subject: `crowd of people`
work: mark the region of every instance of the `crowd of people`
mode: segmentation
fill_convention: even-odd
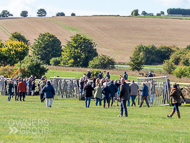
[[[154,100],[148,98],[150,90],[152,91],[154,89],[150,89],[145,82],[142,83],[142,87],[140,90],[138,85],[132,79],[131,83],[128,79],[128,75],[125,71],[123,76],[120,76],[120,80],[110,80],[110,75],[108,71],[105,77],[103,77],[103,74],[99,71],[98,77],[94,76],[92,77],[89,69],[88,73],[83,75],[84,76],[80,78],[80,82],[77,78],[74,83],[71,78],[68,83],[65,79],[58,78],[59,76],[53,78],[55,79],[48,81],[43,75],[36,86],[35,83],[36,77],[31,76],[27,78],[22,79],[18,77],[9,79],[8,84],[5,78],[1,78],[4,80],[7,94],[8,94],[8,101],[10,101],[11,97],[15,96],[15,101],[25,101],[25,95],[29,95],[33,96],[35,94],[39,94],[42,103],[46,98],[46,107],[52,107],[53,99],[56,94],[60,95],[68,97],[73,97],[77,98],[77,94],[78,88],[80,89],[79,93],[80,93],[79,98],[85,100],[85,107],[88,108],[90,107],[91,98],[95,98],[95,106],[101,106],[105,108],[107,102],[107,108],[114,105],[112,104],[116,101],[118,106],[119,101],[121,110],[118,116],[122,118],[124,109],[126,118],[128,115],[127,109],[127,105],[130,106],[130,99],[131,101],[131,106],[136,106],[136,98],[140,91],[141,98],[141,102],[139,107],[142,107],[144,100],[149,108],[150,107],[149,102],[150,99],[150,105]],[[172,99],[172,103],[174,106],[172,113],[166,117],[172,117],[176,111],[179,119],[180,117],[179,107],[181,104],[181,100],[180,96],[182,97],[185,103],[185,99],[178,84],[174,84],[170,94],[170,96]],[[153,99],[155,93],[153,91],[151,96]],[[151,71],[148,77],[152,77]],[[170,88],[170,85],[167,87]],[[34,90],[37,88],[37,91]],[[168,82],[169,85],[169,79]],[[102,103],[103,100],[103,105]]]

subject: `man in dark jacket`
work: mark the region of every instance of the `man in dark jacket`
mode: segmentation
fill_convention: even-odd
[[[55,95],[55,90],[51,84],[50,81],[48,81],[42,90],[42,95],[43,93],[46,99],[46,107],[50,107],[51,107],[53,102],[53,99]],[[50,102],[50,106],[49,105],[49,100]]]
[[[127,109],[126,105],[126,101],[129,100],[129,96],[130,98],[129,93],[129,85],[126,83],[124,78],[122,78],[121,81],[122,85],[120,87],[119,97],[121,102],[120,106],[121,108],[121,112],[119,116],[120,117],[124,116],[123,115],[123,108],[125,111],[125,117],[128,117]]]
[[[89,83],[84,87],[84,91],[85,103],[85,107],[88,108],[89,108],[92,95],[92,91],[95,89],[93,87],[92,89],[91,82],[87,82]],[[87,100],[88,102],[88,107],[87,104]]]
[[[91,75],[90,70],[88,70],[87,77],[89,80],[91,77]]]
[[[123,77],[125,80],[128,80],[128,76],[125,70]]]
[[[153,75],[150,71],[148,77],[153,77]]]
[[[117,86],[114,84],[113,85],[113,81],[112,79],[111,84],[109,87],[111,91],[111,107],[113,105],[113,101],[115,96],[115,94],[118,90]]]
[[[101,79],[102,79],[102,75],[101,71],[99,71],[98,78]]]
[[[141,84],[143,85],[140,91],[141,93],[141,102],[140,106],[141,108],[144,102],[144,100],[145,100],[148,107],[150,107],[148,101],[148,88],[145,83]]]
[[[13,81],[9,81],[8,86],[8,101],[12,100],[11,99],[12,92],[13,86]]]
[[[110,75],[108,71],[105,77],[106,79],[107,77],[110,81]]]

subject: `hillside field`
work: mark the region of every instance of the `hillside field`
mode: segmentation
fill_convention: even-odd
[[[184,48],[190,44],[189,38],[190,28],[190,20],[170,19],[149,18],[119,17],[52,17],[34,18],[31,17],[27,18],[0,18],[0,39],[4,41],[9,39],[10,33],[17,32],[21,32],[28,40],[29,38],[31,45],[40,33],[49,32],[56,35],[61,41],[64,46],[67,40],[70,40],[70,36],[79,33],[85,36],[94,40],[97,44],[97,49],[99,54],[105,54],[110,56],[114,58],[117,62],[126,63],[129,59],[135,46],[142,44],[146,45],[153,44],[157,46],[164,45],[169,45],[167,46],[175,45]]]

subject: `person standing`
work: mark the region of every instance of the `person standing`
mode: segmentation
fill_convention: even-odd
[[[35,92],[35,86],[36,88],[35,84],[35,80],[33,80],[32,83],[32,94],[30,95],[34,96]]]
[[[151,71],[150,70],[148,77],[153,77],[153,75]]]
[[[104,83],[103,84],[103,90],[102,91],[103,95],[102,100],[103,98],[103,108],[105,108],[105,104],[107,100],[107,108],[109,108],[110,98],[111,91],[109,87],[108,88],[108,83],[106,82]]]
[[[44,93],[42,93],[42,90],[46,84],[46,81],[44,79],[42,82],[41,80],[40,89],[40,98],[41,102],[44,102],[45,98],[44,97]]]
[[[23,97],[23,101],[26,101],[24,100],[25,98],[25,94],[27,90],[26,88],[26,84],[22,81],[24,80],[22,78],[21,80],[18,84],[17,88],[17,92],[19,92],[20,100],[21,102],[22,100],[21,98]]]
[[[172,117],[174,114],[176,110],[178,118],[180,118],[179,106],[181,106],[181,100],[180,95],[184,101],[184,104],[186,104],[186,101],[180,89],[177,88],[177,84],[175,83],[174,82],[173,88],[170,94],[170,96],[172,99],[172,105],[174,106],[173,110],[170,115],[167,115],[167,117]]]
[[[125,70],[123,77],[125,80],[128,80],[128,75]]]
[[[102,74],[101,71],[99,71],[98,77],[101,81],[102,78]]]
[[[90,70],[88,70],[87,77],[89,80],[91,77],[91,75]]]
[[[95,102],[95,106],[97,106],[98,105],[98,101],[99,102],[99,106],[101,106],[102,96],[102,87],[101,89],[100,84],[96,84],[98,85],[94,88],[94,94]]]
[[[11,99],[12,92],[13,88],[13,81],[9,81],[8,86],[8,101],[12,100]]]
[[[47,82],[43,89],[42,90],[42,95],[43,93],[46,99],[46,107],[52,107],[53,99],[55,95],[55,90],[53,86],[51,85],[50,81],[47,81]]]
[[[96,78],[97,80],[96,76],[94,76],[93,81],[93,86],[91,87],[95,88],[96,86]]]
[[[143,85],[140,91],[141,93],[141,102],[140,106],[141,108],[144,102],[144,100],[145,100],[148,107],[150,107],[148,101],[148,88],[145,83],[141,84]]]
[[[80,98],[79,99],[83,98],[82,97],[83,90],[84,86],[84,82],[83,78],[80,78]]]
[[[110,81],[110,75],[108,71],[105,77],[106,79],[107,77]]]
[[[84,87],[84,91],[85,103],[85,107],[88,108],[89,108],[92,95],[92,91],[94,90],[91,85],[91,82],[87,82],[89,83]],[[88,106],[87,104],[88,101]]]
[[[124,78],[121,78],[121,83],[122,83],[120,87],[119,97],[121,102],[120,104],[121,110],[120,115],[117,117],[122,117],[123,115],[123,108],[125,112],[125,117],[128,117],[127,106],[126,105],[126,101],[129,100],[129,85],[126,83]]]
[[[135,81],[133,79],[130,86],[130,98],[132,102],[131,106],[134,106],[132,105],[136,106],[135,100],[138,93],[139,88],[137,84],[133,82]]]
[[[113,81],[112,79],[110,86],[109,87],[111,91],[111,98],[110,96],[111,100],[111,107],[113,105],[114,97],[115,97],[115,93],[117,93],[118,89],[116,85],[112,83],[114,82]]]

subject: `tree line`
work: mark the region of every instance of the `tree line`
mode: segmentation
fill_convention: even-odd
[[[77,67],[86,67],[104,69],[110,69],[115,68],[115,63],[114,59],[110,58],[109,56],[103,55],[98,55],[96,48],[96,44],[93,40],[79,34],[72,36],[70,41],[67,41],[66,45],[62,45],[60,40],[54,35],[50,33],[40,33],[39,36],[31,46],[30,42],[20,33],[16,32],[11,34],[10,38],[4,43],[0,42],[0,74],[5,75],[7,71],[11,71],[12,75],[18,75],[22,77],[32,75],[37,75],[37,77],[44,75],[47,70],[44,65],[64,66]],[[30,54],[28,53],[30,48]],[[17,68],[14,67],[19,67]]]
[[[47,14],[46,10],[41,8],[41,10],[40,8],[37,12],[37,16],[40,17],[45,17]],[[7,10],[4,10],[0,13],[0,17],[9,17],[14,15],[12,14]],[[21,10],[20,16],[23,17],[28,17],[28,11],[24,10],[22,12]],[[55,16],[65,16],[65,13],[63,12],[58,12],[58,14],[57,12]],[[76,16],[76,14],[75,13],[71,13],[71,16]]]
[[[167,11],[168,14],[177,14],[186,15],[190,15],[190,9],[186,9],[176,8],[169,8]]]
[[[137,70],[138,71],[142,70],[144,64],[145,65],[154,65],[163,64],[163,69],[166,73],[170,74],[174,74],[177,78],[186,77],[190,77],[190,45],[189,45],[185,48],[181,48],[174,46],[163,46],[157,47],[153,45],[148,45],[146,46],[141,44],[141,45],[136,46],[131,57],[130,56],[130,61],[131,62],[127,63],[133,71]]]

